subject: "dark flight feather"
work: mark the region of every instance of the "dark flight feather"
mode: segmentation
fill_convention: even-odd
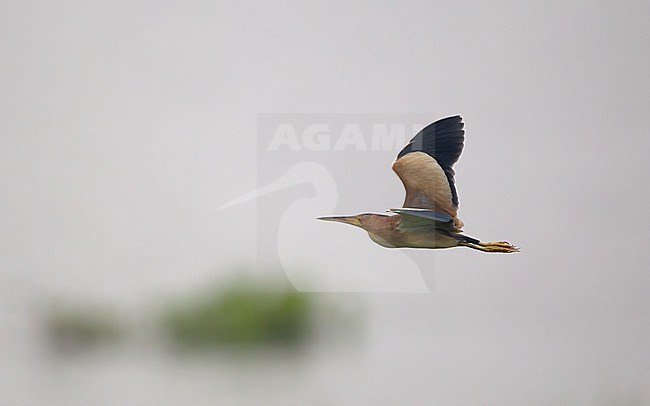
[[[464,125],[461,116],[453,116],[441,119],[427,126],[415,135],[403,149],[398,154],[397,159],[411,152],[423,152],[434,158],[443,169],[448,180],[452,195],[452,202],[455,207],[458,207],[458,197],[454,181],[454,177],[455,173],[452,168],[459,158],[462,152],[464,144]]]

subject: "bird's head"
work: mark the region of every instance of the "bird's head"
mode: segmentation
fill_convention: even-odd
[[[339,222],[352,225],[369,231],[390,228],[394,216],[390,215],[370,213],[365,213],[361,214],[348,216],[341,216],[319,217],[318,220]]]

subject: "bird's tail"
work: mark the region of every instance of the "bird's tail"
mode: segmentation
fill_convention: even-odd
[[[461,234],[453,234],[454,238],[455,238],[460,242],[468,243],[473,244],[479,244],[480,242],[480,240]]]

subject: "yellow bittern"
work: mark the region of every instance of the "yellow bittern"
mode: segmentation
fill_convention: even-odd
[[[459,115],[438,120],[418,132],[400,152],[391,166],[405,186],[406,197],[402,208],[390,209],[388,213],[366,213],[350,216],[319,217],[320,220],[334,221],[357,226],[367,231],[370,238],[379,245],[389,248],[427,248],[431,249],[463,246],[487,252],[510,253],[520,251],[517,247],[507,242],[484,242],[462,234],[463,222],[457,217],[458,197],[454,182],[455,173],[452,168],[460,156],[464,145],[464,123]]]

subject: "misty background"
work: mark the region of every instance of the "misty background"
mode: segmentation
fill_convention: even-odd
[[[356,2],[79,2],[5,1],[0,7],[0,355],[0,404],[526,404],[650,404],[650,302],[648,189],[650,106],[650,5],[646,2]],[[248,275],[284,274],[258,255],[257,234],[264,223],[253,200],[220,212],[216,208],[258,187],[259,114],[344,113],[430,113],[432,120],[460,113],[466,122],[465,150],[454,170],[466,234],[488,240],[507,240],[523,248],[519,255],[491,255],[460,249],[416,253],[432,258],[430,293],[321,293],[320,297],[339,304],[345,312],[364,314],[359,335],[335,345],[318,338],[303,357],[264,354],[239,361],[178,359],[161,351],[123,348],[93,356],[61,357],[50,354],[43,344],[39,312],[53,297],[112,304],[127,316],[144,312],[164,297],[189,291],[210,281],[221,283],[245,269]],[[310,240],[328,252],[340,237],[351,243],[310,260],[296,252],[296,266],[354,271],[360,257],[368,268],[381,269],[402,253],[377,247],[359,230],[315,222],[306,225]],[[403,191],[387,160],[371,177],[354,175],[361,162],[348,153],[338,163],[348,170],[346,212],[380,211],[401,204]]]

